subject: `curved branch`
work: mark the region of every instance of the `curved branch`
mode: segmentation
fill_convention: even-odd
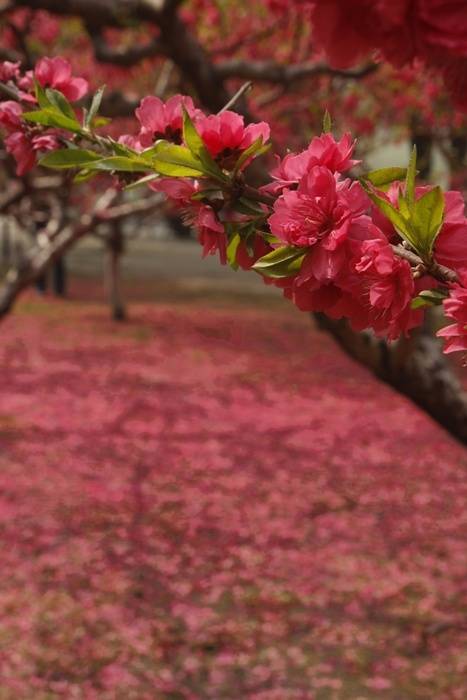
[[[88,32],[92,43],[96,60],[102,63],[108,63],[119,66],[128,67],[135,65],[145,59],[165,54],[165,48],[162,42],[157,38],[142,46],[135,46],[125,49],[115,49],[110,47],[105,41],[100,33],[93,32],[89,27]]]
[[[442,352],[442,345],[428,328],[423,328],[412,334],[410,338],[402,338],[392,344],[376,337],[369,332],[357,333],[353,332],[344,320],[333,320],[321,313],[315,313],[314,316],[319,328],[330,333],[344,351],[359,363],[368,368],[381,380],[408,398],[427,413],[462,443],[467,445],[467,395],[454,373],[446,356]]]
[[[286,84],[307,78],[325,75],[347,79],[361,79],[372,73],[378,68],[378,64],[372,63],[353,70],[341,70],[332,68],[328,65],[311,61],[293,65],[284,65],[271,61],[260,61],[232,60],[214,65],[218,77],[223,80],[233,78],[248,80],[262,81],[279,84]]]
[[[20,293],[39,278],[49,267],[52,263],[60,258],[79,240],[93,231],[95,227],[102,223],[117,222],[131,216],[150,212],[160,207],[161,198],[157,196],[144,198],[143,200],[111,206],[119,193],[115,189],[104,194],[93,213],[82,215],[76,225],[66,225],[54,235],[52,239],[47,242],[35,245],[26,255],[25,259],[18,269],[10,269],[0,290],[0,319],[7,315]]]
[[[20,53],[10,49],[4,47],[0,47],[0,61],[8,61],[14,63],[21,61],[22,57]]]
[[[431,276],[444,283],[455,283],[459,281],[459,277],[455,271],[434,261],[432,261],[429,265],[424,263],[422,259],[415,253],[400,245],[391,245],[392,249],[397,256],[407,261],[412,265],[419,269],[424,273],[429,273]]]

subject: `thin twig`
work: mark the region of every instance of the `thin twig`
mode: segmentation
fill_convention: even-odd
[[[450,284],[458,282],[459,278],[456,272],[445,266],[433,261],[429,264],[427,264],[415,253],[400,245],[392,245],[391,247],[396,255],[410,263],[411,265],[425,270],[425,272],[442,282]]]
[[[246,81],[234,95],[227,103],[218,113],[218,115],[228,110],[243,96],[252,88],[253,84],[251,81]]]
[[[20,100],[18,91],[14,88],[2,82],[0,82],[0,94],[4,95],[11,100],[18,101]]]

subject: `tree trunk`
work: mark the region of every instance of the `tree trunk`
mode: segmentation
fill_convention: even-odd
[[[415,145],[417,149],[417,167],[420,179],[428,181],[430,178],[432,163],[433,137],[430,130],[418,119],[414,117],[411,121],[411,137],[412,145]]]
[[[441,344],[430,329],[426,327],[418,330],[407,339],[403,338],[396,342],[389,343],[377,338],[371,332],[357,333],[353,332],[344,320],[337,321],[330,319],[321,313],[315,313],[314,316],[319,328],[329,332],[347,354],[361,364],[367,367],[381,380],[407,397],[426,412],[462,443],[467,445],[467,394],[462,388],[446,357],[442,352]]]
[[[107,242],[106,267],[106,284],[112,319],[118,321],[122,321],[127,318],[123,296],[121,278],[121,258],[124,248],[124,243],[122,234],[118,227],[114,227]]]

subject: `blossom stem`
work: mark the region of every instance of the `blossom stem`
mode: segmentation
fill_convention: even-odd
[[[20,101],[19,95],[17,90],[2,82],[0,82],[0,94],[1,94],[5,95],[8,99],[16,101]]]
[[[392,249],[397,256],[409,262],[413,267],[422,268],[433,277],[442,282],[447,283],[455,283],[459,281],[457,273],[449,268],[434,261],[428,264],[423,261],[417,254],[400,245],[391,245]]]
[[[274,197],[265,193],[260,192],[259,190],[249,185],[245,184],[243,188],[244,193],[249,197],[256,200],[269,206],[273,205],[275,201]]]
[[[253,84],[251,81],[246,81],[227,103],[217,114],[221,114],[226,111],[230,109],[239,99],[251,89]]]

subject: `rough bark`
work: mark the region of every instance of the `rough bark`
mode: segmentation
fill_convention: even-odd
[[[445,355],[443,355],[441,345],[430,330],[422,328],[408,339],[403,339],[391,344],[377,338],[369,332],[359,333],[353,332],[345,321],[337,321],[330,319],[320,312],[313,315],[319,328],[329,332],[347,354],[361,364],[367,367],[381,380],[407,397],[426,412],[461,442],[467,445],[467,394],[462,388]]]
[[[20,267],[9,271],[0,289],[0,318],[4,317],[11,309],[19,294],[43,275],[54,261],[58,260],[80,238],[89,232],[89,226],[82,225],[77,227],[66,226],[47,246],[39,248],[34,247],[27,255]]]
[[[148,214],[159,208],[161,203],[160,196],[143,197],[140,201],[111,206],[118,193],[114,190],[109,190],[99,201],[97,207],[92,214],[84,214],[75,225],[68,224],[56,233],[53,238],[43,243],[38,243],[29,250],[20,266],[9,270],[0,288],[0,319],[8,314],[21,292],[39,279],[49,268],[56,261],[60,258],[79,240],[93,231],[100,224],[105,223],[114,225],[125,218],[141,214]]]
[[[126,319],[126,313],[123,295],[121,275],[121,257],[124,251],[124,243],[122,234],[119,227],[114,227],[107,240],[106,249],[106,283],[112,319],[118,321],[122,321]]]

